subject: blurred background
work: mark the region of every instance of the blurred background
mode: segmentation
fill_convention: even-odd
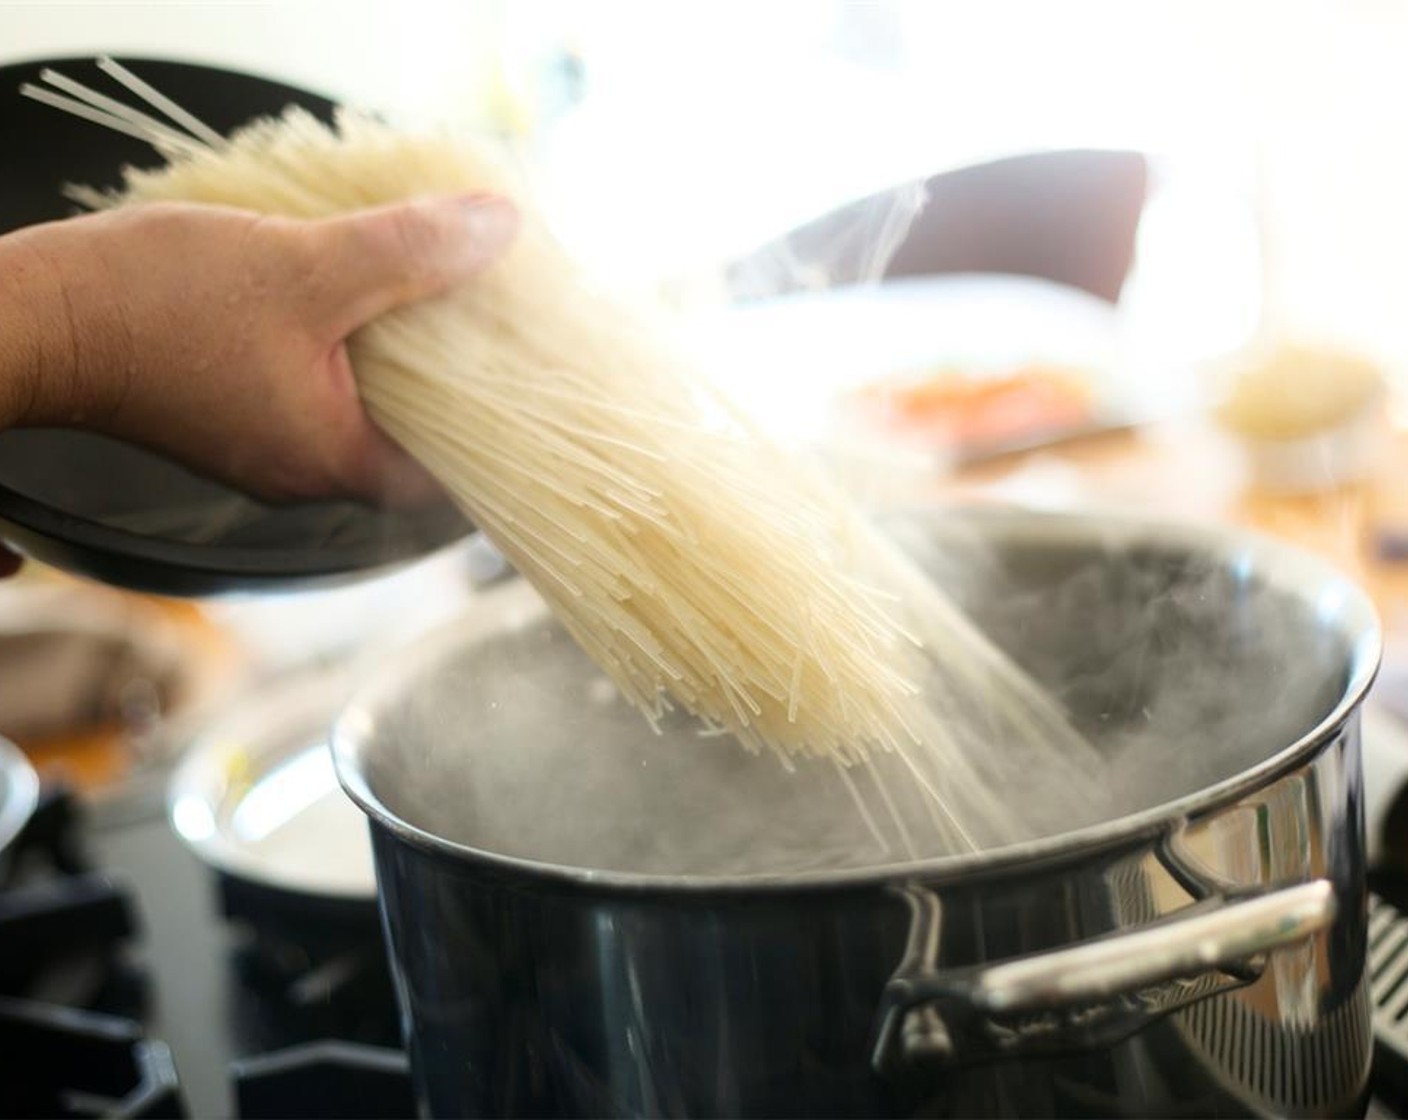
[[[530,157],[540,198],[576,251],[629,284],[697,276],[833,206],[909,179],[1023,152],[1087,148],[1137,150],[1150,159],[1151,188],[1122,305],[1126,369],[1172,399],[1186,402],[1190,365],[1244,341],[1264,311],[1369,349],[1396,371],[1408,361],[1408,320],[1396,312],[1406,231],[1397,215],[1408,181],[1400,147],[1408,105],[1399,58],[1408,40],[1408,15],[1400,5],[1372,0],[1141,4],[1080,0],[1065,3],[794,0],[748,3],[358,2],[337,3],[277,2],[0,4],[0,61],[101,52],[202,61],[270,75],[410,120],[438,120],[505,133]]]
[[[1400,361],[1408,352],[1403,316],[1396,314],[1398,266],[1408,234],[1397,217],[1408,168],[1399,151],[1408,104],[1400,59],[1408,38],[1408,15],[1399,4],[1370,0],[1138,4],[1082,0],[1061,3],[777,0],[768,3],[334,2],[212,3],[8,3],[0,6],[0,60],[99,52],[175,57],[254,70],[405,117],[492,126],[512,133],[534,152],[545,196],[575,241],[629,273],[665,273],[707,265],[837,204],[900,180],[1018,152],[1057,148],[1129,148],[1155,157],[1159,184],[1141,232],[1139,294],[1159,303],[1176,291],[1181,311],[1164,344],[1196,349],[1223,344],[1253,318],[1265,291],[1257,274],[1256,230],[1274,239],[1275,291],[1288,313],[1353,337]]]
[[[558,236],[608,282],[674,303],[686,343],[779,435],[823,451],[860,492],[877,500],[1002,500],[1047,507],[1113,506],[1246,524],[1313,544],[1371,583],[1390,618],[1398,616],[1398,554],[1408,550],[1397,477],[1398,401],[1408,384],[1408,316],[1404,316],[1408,121],[1408,8],[1374,0],[1124,4],[1110,0],[965,4],[928,0],[570,3],[547,0],[11,3],[0,3],[0,64],[103,54],[204,63],[272,78],[416,124],[442,123],[506,141]],[[463,572],[462,558],[336,591],[256,596],[204,606],[264,668],[368,649],[368,634],[422,626]]]
[[[1383,0],[1192,2],[867,0],[594,0],[226,0],[0,3],[0,66],[60,59],[87,81],[96,55],[197,63],[260,75],[415,125],[441,123],[506,142],[556,234],[607,284],[673,307],[683,343],[778,436],[823,456],[851,488],[875,503],[1013,503],[1037,508],[1127,511],[1252,529],[1319,551],[1368,588],[1386,624],[1390,648],[1366,733],[1370,820],[1391,816],[1398,839],[1371,825],[1371,855],[1408,869],[1408,732],[1384,712],[1408,715],[1408,275],[1408,66],[1408,6]],[[327,904],[329,855],[365,854],[366,828],[334,782],[326,731],[353,682],[378,674],[394,647],[449,619],[507,573],[484,541],[458,539],[423,561],[386,570],[363,560],[349,584],[186,600],[120,590],[34,562],[0,585],[0,730],[41,774],[45,795],[0,861],[0,893],[86,869],[69,851],[76,803],[98,826],[99,861],[134,876],[161,971],[155,1028],[174,1040],[195,1115],[228,1114],[228,1061],[306,1038],[343,1037],[380,957],[368,865],[362,866],[355,954],[338,938],[288,938],[284,912],[270,924],[250,882]],[[280,553],[287,519],[229,492],[188,511],[118,471],[0,432],[0,521],[14,522],[17,498],[55,506],[63,524],[117,528],[128,545],[157,525],[207,559],[227,548]],[[62,206],[52,161],[90,150],[86,132],[54,146],[14,88],[0,89],[0,220],[38,198]],[[397,1045],[387,978],[375,973],[375,1029],[345,1036]],[[333,553],[347,524],[383,531],[363,508],[299,544],[303,554]],[[0,994],[30,993],[47,973],[12,953]],[[188,849],[222,872],[218,915]],[[18,786],[0,755],[0,835]]]

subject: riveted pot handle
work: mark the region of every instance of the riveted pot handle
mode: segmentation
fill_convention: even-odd
[[[1094,939],[1070,947],[986,965],[943,971],[933,966],[937,940],[938,899],[930,892],[908,888],[912,926],[909,950],[886,990],[875,1054],[876,1065],[885,1068],[907,1060],[951,1061],[1096,1045],[1127,1035],[1154,1017],[1255,979],[1264,968],[1267,953],[1302,942],[1332,924],[1337,910],[1333,885],[1324,879],[1248,897],[1206,899],[1151,925]]]
[[[1329,926],[1336,913],[1334,890],[1328,881],[1318,880],[1241,901],[1226,903],[1202,913],[1033,957],[990,966],[976,977],[975,994],[984,1008],[994,1012],[1020,1013],[1058,1004],[1090,1002],[1213,969],[1240,973],[1254,964],[1253,959],[1275,949],[1296,944]]]

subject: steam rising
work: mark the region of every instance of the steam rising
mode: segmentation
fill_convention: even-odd
[[[811,762],[788,774],[769,758],[749,755],[724,738],[703,738],[687,719],[668,722],[662,743],[610,687],[523,586],[498,591],[472,618],[473,626],[391,706],[373,713],[380,737],[371,758],[371,785],[392,811],[447,839],[494,853],[594,870],[694,876],[751,876],[885,865],[907,859],[894,829],[908,828],[922,858],[948,854],[900,760],[886,755],[851,775],[870,806],[884,786],[896,807],[894,822],[878,821],[889,847],[879,846],[835,769]],[[905,521],[889,527],[1007,651],[1063,701],[1101,754],[1096,771],[1074,783],[1053,754],[1015,754],[1000,740],[973,756],[1028,839],[1050,836],[1156,807],[1235,775],[1287,747],[1325,717],[1343,691],[1352,655],[1333,601],[1304,600],[1268,583],[1246,557],[1128,539],[1127,530],[1064,537],[1012,529],[1021,523],[954,518]]]
[[[760,250],[734,266],[728,276],[730,290],[739,299],[762,298],[795,291],[821,291],[839,287],[878,282],[928,199],[927,188],[923,180],[901,184],[855,203]]]

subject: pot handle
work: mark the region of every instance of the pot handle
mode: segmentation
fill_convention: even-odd
[[[995,963],[941,971],[936,966],[940,910],[939,897],[923,887],[909,886],[901,891],[911,908],[910,941],[903,959],[885,990],[873,1058],[876,1068],[887,1073],[905,1065],[968,1061],[1102,1045],[1123,1037],[1158,1016],[1257,979],[1271,951],[1301,943],[1331,925],[1337,910],[1334,888],[1328,880],[1316,880],[1246,897],[1217,896],[1189,906],[1151,925],[1099,937],[1070,947]]]

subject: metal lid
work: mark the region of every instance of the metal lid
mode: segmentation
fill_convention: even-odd
[[[470,526],[448,502],[412,512],[382,511],[351,502],[269,506],[194,474],[156,454],[88,432],[53,429],[0,432],[0,538],[47,564],[113,584],[161,594],[191,595],[335,582],[412,559],[465,536]],[[69,216],[73,207],[58,193],[65,182],[115,187],[123,165],[154,166],[159,160],[147,145],[20,97],[18,89],[49,65],[79,77],[94,66],[91,59],[46,59],[0,67],[0,133],[26,155],[8,167],[0,196],[0,232]],[[327,119],[334,105],[326,98],[275,81],[207,66],[125,58],[123,62],[222,133],[295,103]]]

